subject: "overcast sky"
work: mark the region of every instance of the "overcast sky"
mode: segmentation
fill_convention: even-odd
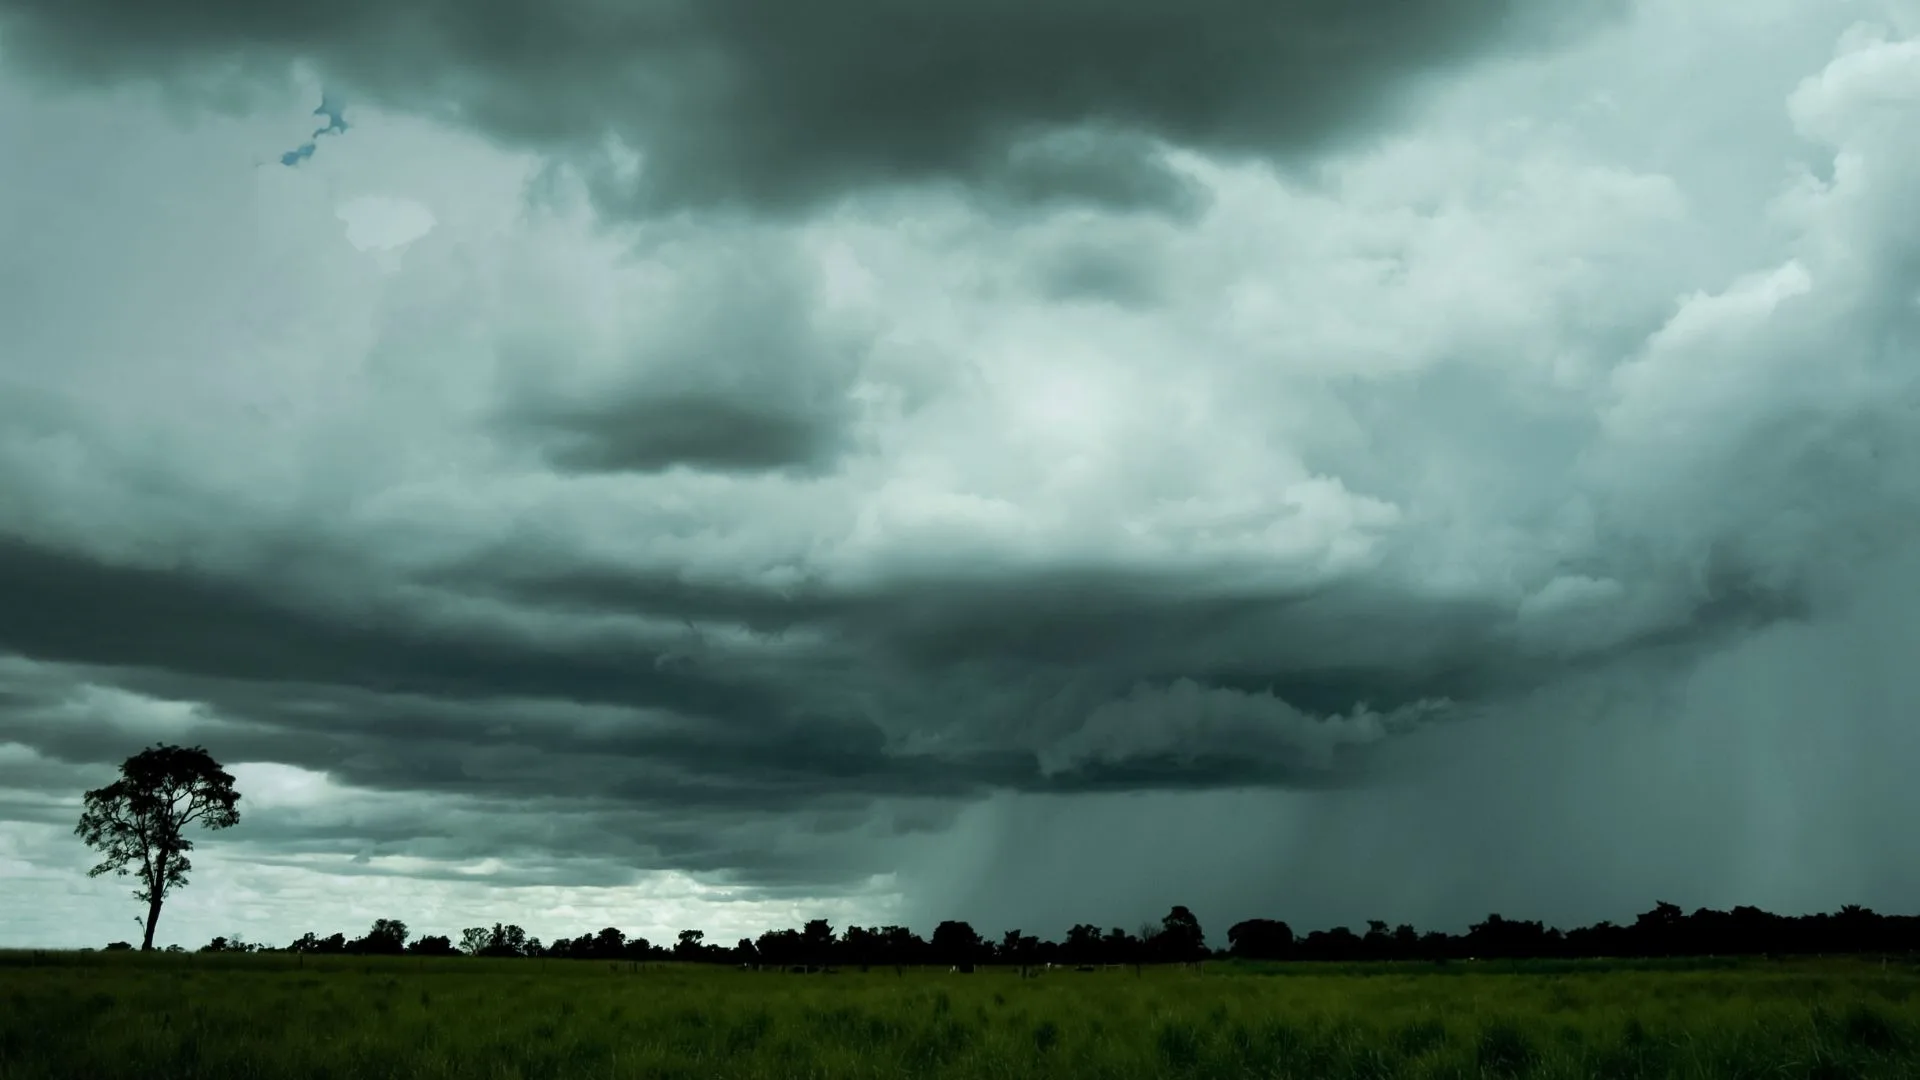
[[[1915,0],[1248,0],[792,1],[346,0],[330,5],[179,0],[0,0],[0,882],[0,945],[89,946],[136,935],[139,907],[71,835],[82,792],[152,741],[203,744],[240,778],[242,824],[201,840],[192,883],[167,904],[158,939],[195,946],[220,933],[275,943],[397,916],[425,933],[510,920],[545,938],[613,925],[660,940],[689,927],[722,941],[811,918],[1060,934],[1073,921],[1132,927],[1182,902],[1214,933],[1253,915],[1313,928],[1377,918],[1455,930],[1491,911],[1567,925],[1678,905],[1920,909],[1920,663],[1920,3]]]

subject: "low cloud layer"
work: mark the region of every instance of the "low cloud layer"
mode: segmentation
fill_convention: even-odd
[[[618,25],[497,9],[500,26],[421,9],[391,46],[356,48],[403,9],[310,15],[145,9],[105,29],[106,5],[0,6],[0,140],[36,153],[0,162],[1,318],[11,359],[0,371],[0,855],[42,894],[116,912],[107,884],[66,883],[77,794],[151,740],[206,744],[252,800],[193,888],[293,896],[267,916],[278,938],[367,913],[356,888],[464,912],[541,900],[565,934],[612,923],[657,937],[700,919],[714,938],[761,919],[966,917],[1050,934],[1077,920],[1126,925],[1186,902],[1212,924],[1260,914],[1304,921],[1618,918],[1649,903],[1896,904],[1913,882],[1886,867],[1913,802],[1897,766],[1920,760],[1896,722],[1920,688],[1885,648],[1908,633],[1920,461],[1920,240],[1905,210],[1920,187],[1920,26],[1907,6],[1642,2],[1572,23],[1485,6],[1413,5],[1385,23],[1348,4],[1288,15],[1221,4],[1177,35],[1156,15],[1021,7],[1014,44],[989,53],[986,15],[947,13],[892,54],[821,13],[751,22],[747,5],[631,9]],[[288,170],[270,158],[307,132],[320,78],[354,92],[352,133]],[[342,207],[420,206],[423,224],[377,250],[344,234]],[[184,907],[180,934],[230,932],[237,906]],[[0,941],[80,931],[0,920]],[[673,40],[680,67],[639,62]],[[121,80],[162,72],[161,96]]]

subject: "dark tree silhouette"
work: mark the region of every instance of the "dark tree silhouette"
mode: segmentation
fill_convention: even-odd
[[[851,925],[843,930],[838,948],[844,963],[858,965],[865,971],[872,965],[881,961],[883,951],[880,935],[874,928]]]
[[[121,778],[109,785],[85,793],[83,813],[75,831],[87,845],[103,853],[103,860],[89,871],[89,876],[137,873],[140,882],[133,895],[148,905],[141,950],[149,952],[164,899],[173,889],[186,885],[193,842],[183,834],[189,825],[198,824],[209,829],[226,829],[239,821],[234,780],[203,748],[157,745],[127,759],[120,767]]]
[[[1227,937],[1232,955],[1243,959],[1266,960],[1283,960],[1292,957],[1295,945],[1295,935],[1290,926],[1283,921],[1268,919],[1251,919],[1233,925],[1228,931]]]
[[[799,931],[790,928],[779,930],[771,930],[761,935],[755,942],[763,963],[784,967],[802,963],[805,946]]]
[[[1191,963],[1203,960],[1208,954],[1203,930],[1196,916],[1185,905],[1175,905],[1163,919],[1160,929],[1154,936],[1154,945],[1161,958],[1172,962]]]
[[[803,964],[814,967],[824,967],[832,962],[832,954],[835,941],[835,932],[829,921],[824,919],[812,919],[804,925],[801,934],[804,955]]]
[[[366,936],[351,943],[350,952],[380,955],[399,955],[404,953],[409,931],[404,922],[392,919],[377,919]]]
[[[447,936],[425,935],[415,940],[406,946],[407,953],[420,956],[435,956],[442,957],[458,955],[458,951]]]
[[[846,927],[837,937],[826,920],[814,920],[801,929],[775,929],[729,948],[708,944],[696,931],[685,932],[675,947],[658,947],[611,927],[544,945],[517,926],[473,927],[461,936],[460,951],[479,956],[595,960],[721,962],[805,972],[845,965],[954,965],[971,972],[978,963],[996,960],[1038,977],[1061,961],[1091,972],[1095,965],[1130,965],[1223,955],[1249,961],[1404,962],[1509,962],[1555,958],[1847,954],[1920,956],[1920,915],[1883,915],[1853,904],[1830,914],[1781,916],[1750,907],[1687,912],[1664,901],[1623,926],[1608,922],[1565,930],[1493,914],[1457,935],[1368,919],[1364,936],[1345,926],[1314,931],[1300,938],[1280,920],[1253,918],[1232,925],[1224,953],[1181,951],[1204,947],[1193,912],[1176,907],[1157,927],[1147,923],[1139,937],[1117,928],[1104,934],[1092,924],[1074,924],[1059,943],[1013,930],[988,943],[965,922],[942,922],[929,942],[905,927]],[[384,918],[362,937],[304,935],[279,951],[328,955],[393,952],[407,937],[405,923]],[[402,951],[423,956],[453,954],[456,948],[446,937],[421,937]],[[214,939],[203,952],[251,952],[257,949],[237,937]]]
[[[970,924],[962,921],[949,920],[941,923],[936,927],[929,942],[936,962],[956,966],[972,966],[982,950],[982,940]]]
[[[1073,925],[1068,931],[1062,949],[1064,961],[1077,965],[1090,965],[1098,962],[1102,954],[1101,931],[1096,925],[1082,923]]]

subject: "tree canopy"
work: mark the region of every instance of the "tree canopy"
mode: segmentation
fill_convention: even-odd
[[[154,932],[164,898],[174,889],[187,884],[193,842],[185,833],[192,824],[215,830],[231,827],[239,821],[234,780],[203,748],[156,745],[123,761],[118,781],[85,793],[83,812],[75,830],[84,843],[102,853],[102,860],[88,872],[90,876],[135,874],[139,880],[133,896],[148,904],[142,948],[151,951]]]

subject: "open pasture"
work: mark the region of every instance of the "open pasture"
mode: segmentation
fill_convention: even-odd
[[[969,976],[929,969],[802,975],[715,967],[567,961],[251,956],[0,953],[0,1080],[344,1080],[348,1078],[534,1080],[631,1078],[1056,1077],[1084,1080],[1159,1077],[1492,1077],[1885,1078],[1920,1076],[1920,970],[1872,961],[1331,967],[1212,964],[1202,973],[1177,968],[1053,973],[1031,980],[991,967]]]

